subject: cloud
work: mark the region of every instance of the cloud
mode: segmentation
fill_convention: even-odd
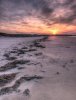
[[[59,6],[55,10],[57,10],[56,12],[54,12],[55,14],[54,16],[52,16],[53,17],[53,21],[55,21],[55,23],[72,24],[72,25],[76,25],[76,23],[74,22],[76,20],[76,0],[61,0],[62,2],[59,7]],[[63,10],[63,12],[59,13],[60,10]],[[58,15],[58,17],[56,17],[56,13]],[[58,10],[57,9],[58,9]]]
[[[20,24],[27,25],[30,23],[32,23],[31,19],[30,19],[31,17],[36,20],[36,18],[41,21],[43,25],[44,24],[47,26],[51,26],[53,24],[59,23],[63,24],[67,24],[76,25],[75,21],[76,19],[76,0],[0,0],[0,23],[9,23],[13,24],[12,23],[16,25],[17,20],[19,22],[20,22],[19,26]],[[28,19],[31,21],[27,22],[27,20]]]
[[[47,2],[44,0],[11,0],[13,1],[8,0],[4,1],[6,0],[1,1],[3,0],[0,0],[0,6],[3,6],[2,7],[2,8],[0,7],[0,10],[2,10],[1,13],[5,13],[6,14],[5,12],[6,10],[7,11],[7,14],[7,15],[13,13],[11,14],[15,14],[15,15],[19,13],[16,13],[22,10],[26,12],[24,13],[27,14],[27,13],[33,11],[31,10],[35,10],[44,14],[45,15],[47,15],[53,11],[53,9],[49,8],[49,6],[48,2]],[[4,9],[5,9],[5,11],[3,10]],[[8,14],[8,12],[9,12],[9,13]]]
[[[26,4],[30,4],[32,7],[38,11],[40,11],[42,14],[46,16],[47,15],[48,15],[53,12],[53,8],[52,10],[49,6],[49,2],[48,4],[47,0],[24,0]]]
[[[66,13],[64,17],[59,17],[60,19],[60,23],[62,23],[73,24],[73,23],[76,18],[76,0],[64,0],[63,5],[62,3],[62,7],[65,9],[65,13]],[[68,11],[69,11],[69,12],[68,13]]]

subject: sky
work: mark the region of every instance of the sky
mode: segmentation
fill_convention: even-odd
[[[70,34],[74,34],[72,33],[76,34],[76,0],[0,0],[0,32],[14,33],[12,34],[17,33],[30,33],[47,34],[60,34],[62,33],[66,34],[64,33]]]

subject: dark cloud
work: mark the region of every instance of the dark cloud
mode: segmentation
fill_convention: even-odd
[[[1,20],[4,16],[4,8],[2,6],[2,0],[0,0],[0,18]]]
[[[72,5],[75,1],[76,0],[65,0],[64,5]]]
[[[51,15],[49,19],[48,17],[49,21],[53,21],[53,24],[56,23],[71,24],[76,25],[76,23],[74,23],[74,20],[76,20],[76,0],[53,0],[57,2],[55,2],[56,6],[54,8],[52,15],[52,17]],[[64,14],[63,12],[59,12],[60,10],[64,10]],[[47,24],[50,25],[50,23]],[[60,2],[61,1],[63,2]],[[56,11],[56,12],[55,13],[55,11]]]
[[[66,13],[66,16],[61,18],[60,17],[60,22],[63,23],[67,23],[74,24],[72,23],[76,18],[76,0],[65,0],[64,4],[63,2],[63,7],[67,9],[66,10],[65,12],[68,12],[67,11],[68,7],[70,11],[71,9],[71,14],[70,12],[68,17],[68,13]]]
[[[42,14],[44,14],[46,16],[53,12],[53,8],[52,10],[49,6],[49,2],[48,4],[47,0],[24,0],[26,4],[28,3],[29,4],[35,9],[38,11],[38,10],[42,12]]]

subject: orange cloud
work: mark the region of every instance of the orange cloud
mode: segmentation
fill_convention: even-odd
[[[54,24],[56,25],[52,25],[49,29],[49,32],[52,34],[59,34],[67,32],[73,32],[71,31],[76,32],[76,26],[72,25],[62,24]]]
[[[3,23],[3,24],[0,28],[0,30],[7,31],[9,30],[9,32],[15,32],[28,33],[33,33],[46,34],[59,34],[67,32],[76,32],[76,26],[75,25],[61,24],[55,24],[50,26],[46,25],[39,20],[37,19],[30,19],[32,20],[27,20],[27,24],[19,23],[21,22],[16,22],[16,24],[10,23],[5,23],[7,24]]]

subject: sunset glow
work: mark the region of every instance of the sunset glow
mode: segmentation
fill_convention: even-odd
[[[0,3],[0,32],[15,33],[13,34],[18,33],[26,33],[24,34],[30,33],[47,34],[53,34],[53,35],[71,32],[73,32],[75,35],[76,31],[76,17],[75,19],[76,10],[74,6],[75,6],[76,0],[73,0],[71,3],[71,0],[67,3],[67,0],[63,0],[63,2],[60,1],[62,0],[55,0],[56,1],[58,2],[54,2],[54,0],[27,0],[1,0]]]
[[[56,24],[52,26],[51,27],[50,32],[52,32],[50,33],[54,35],[63,33],[68,32],[76,32],[76,26],[72,25],[60,24]]]
[[[57,29],[52,29],[50,30],[51,34],[55,35],[59,33],[59,30]]]

